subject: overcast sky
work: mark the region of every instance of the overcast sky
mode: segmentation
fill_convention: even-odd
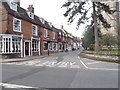
[[[65,30],[66,30],[74,35],[74,36],[81,37],[84,30],[84,28],[80,28],[79,30],[74,29],[76,28],[76,22],[75,22],[70,25],[69,26],[67,22],[68,18],[64,17],[63,14],[65,13],[66,9],[67,8],[61,8],[61,6],[68,0],[20,0],[21,2],[21,7],[25,8],[26,10],[28,6],[32,4],[33,4],[34,8],[34,11],[37,16],[42,17],[49,22],[53,22],[51,23],[57,28],[61,28],[62,23],[63,25]]]

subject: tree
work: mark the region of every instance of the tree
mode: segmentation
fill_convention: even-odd
[[[95,41],[94,30],[94,26],[89,27],[91,26],[89,26],[83,35],[84,37],[82,39],[82,45],[85,49],[94,50],[94,48],[95,44],[94,46]],[[102,36],[101,32],[99,28],[97,28],[98,30],[98,37],[101,38]]]
[[[106,34],[102,36],[102,42],[103,46],[108,46],[106,47],[110,50],[112,50],[112,44],[113,46],[117,45],[117,38],[116,37],[111,35],[112,34]]]
[[[111,10],[109,6],[110,5],[104,4],[106,3],[94,2],[87,1],[85,2],[68,2],[70,1],[66,2],[65,5],[64,3],[62,7],[66,7],[67,9],[67,10],[64,15],[66,17],[68,17],[68,22],[71,23],[74,21],[77,16],[80,16],[77,23],[77,28],[75,29],[79,29],[79,26],[82,24],[86,24],[86,22],[87,22],[92,18],[91,24],[94,25],[94,29],[95,41],[95,49],[96,51],[100,49],[99,48],[98,36],[97,23],[98,19],[102,24],[104,28],[106,28],[107,31],[110,27],[111,29],[111,26],[104,17],[101,13],[101,11],[104,11],[108,14],[112,14],[117,10]],[[91,16],[88,15],[90,10],[91,8],[92,10]],[[87,9],[88,5],[90,5],[89,9],[88,7]]]

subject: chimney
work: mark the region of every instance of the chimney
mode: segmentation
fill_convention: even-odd
[[[20,5],[20,0],[11,0],[18,5],[19,7]]]
[[[34,9],[33,5],[29,5],[28,9],[27,7],[28,11],[29,11],[33,13],[34,13]]]

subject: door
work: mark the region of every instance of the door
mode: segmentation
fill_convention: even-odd
[[[29,56],[29,48],[30,50],[29,46],[29,42],[25,42],[25,56]]]

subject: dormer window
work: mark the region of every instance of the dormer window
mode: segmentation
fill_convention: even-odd
[[[29,10],[27,13],[30,18],[33,19],[34,19],[34,13],[30,12]]]
[[[15,11],[17,11],[17,4],[13,2],[10,3],[10,8]]]
[[[59,32],[59,36],[61,39],[61,32]]]
[[[66,39],[68,37],[67,33],[66,35]]]
[[[52,23],[50,22],[48,22],[49,26],[52,27]]]
[[[45,24],[45,20],[43,18],[39,18],[42,23]]]

